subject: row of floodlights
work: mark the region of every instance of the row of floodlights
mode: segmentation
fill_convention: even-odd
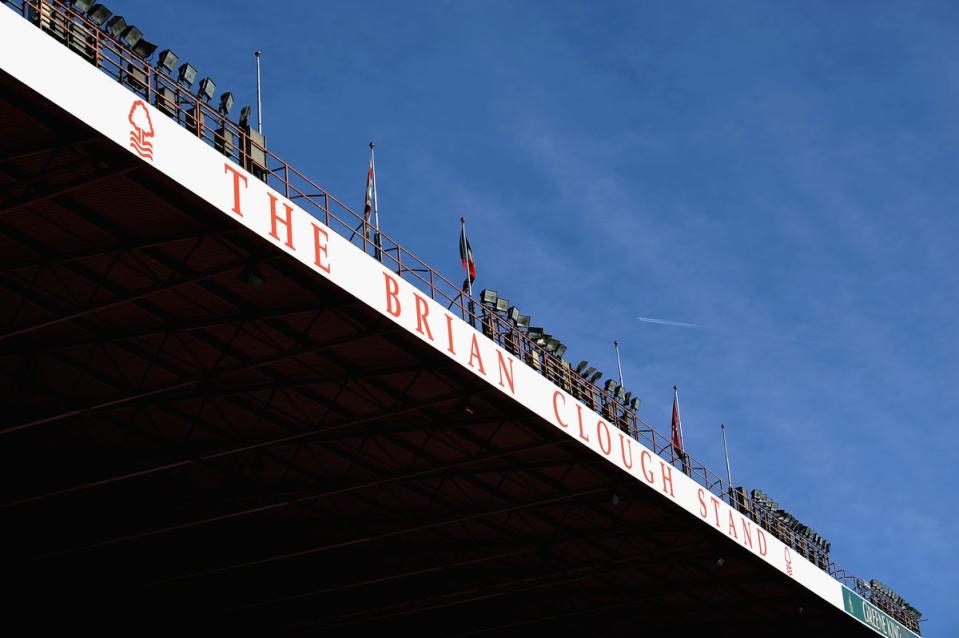
[[[616,397],[623,405],[627,406],[634,411],[638,410],[640,402],[639,397],[634,397],[631,391],[626,391],[624,387],[618,382],[613,379],[607,379],[603,386],[607,393]],[[575,370],[581,377],[594,384],[603,376],[602,372],[597,370],[594,366],[588,366],[588,362],[583,360],[576,366]]]
[[[512,322],[519,329],[525,331],[529,339],[550,353],[561,358],[566,351],[567,347],[550,334],[544,332],[543,328],[532,326],[530,324],[531,319],[529,315],[522,314],[517,307],[511,305],[507,298],[500,297],[495,290],[485,289],[481,292],[481,303],[491,311],[496,313]]]
[[[890,603],[901,610],[905,615],[916,623],[923,614],[913,607],[897,593],[880,581],[873,579],[867,584],[863,581],[857,578],[857,583],[862,590],[870,591],[870,599],[883,598]]]
[[[769,498],[765,493],[755,488],[752,492],[752,500],[761,507],[767,510],[792,530],[812,543],[817,546],[826,553],[829,553],[831,549],[831,543],[815,531],[804,524],[784,509],[780,508],[779,504]]]
[[[141,30],[135,26],[127,24],[123,16],[114,15],[112,11],[101,3],[95,3],[91,0],[71,0],[75,10],[85,15],[94,23],[119,40],[146,62],[157,49],[157,45],[145,39]],[[184,63],[177,68],[179,56],[168,48],[159,53],[157,67],[165,69],[171,76],[176,70],[178,82],[188,88],[192,88],[197,78],[198,71],[191,63]],[[216,92],[216,84],[212,78],[204,77],[199,84],[199,97],[208,102],[213,99]],[[230,92],[224,92],[220,97],[218,111],[226,117],[234,104],[234,95]],[[241,111],[240,126],[244,127],[248,126],[252,107],[246,106]]]

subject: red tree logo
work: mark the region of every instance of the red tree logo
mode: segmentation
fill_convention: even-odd
[[[132,105],[129,114],[128,119],[132,127],[130,134],[130,146],[143,158],[153,161],[153,146],[149,139],[154,136],[155,133],[149,113],[145,103],[141,100],[135,100]]]

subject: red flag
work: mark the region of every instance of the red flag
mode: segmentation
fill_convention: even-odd
[[[672,444],[675,451],[680,457],[684,457],[682,437],[682,428],[678,400],[678,388],[674,385],[674,400],[672,416]]]
[[[459,248],[462,266],[467,273],[467,279],[464,280],[463,287],[463,291],[468,291],[476,278],[476,269],[475,262],[472,251],[465,232],[465,223],[461,223],[461,232]]]

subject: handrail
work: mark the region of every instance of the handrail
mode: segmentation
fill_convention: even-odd
[[[368,220],[270,151],[251,127],[240,127],[161,69],[157,69],[101,29],[64,0],[6,0],[10,7],[192,132],[209,145],[253,174],[368,254],[375,257],[413,285],[449,309],[458,308],[461,318],[557,385],[599,413],[675,467],[679,467],[695,481],[838,580],[918,634],[920,630],[917,620],[873,593],[861,580],[845,570],[826,553],[780,521],[773,513],[686,452],[678,454],[669,439],[647,423],[613,393],[594,385],[571,369],[569,363],[547,351],[525,334],[381,231],[373,239]]]

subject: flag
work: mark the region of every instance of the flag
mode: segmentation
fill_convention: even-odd
[[[681,458],[685,458],[685,454],[683,450],[682,433],[682,428],[678,400],[678,388],[674,385],[674,400],[672,416],[672,444],[675,451]]]
[[[372,156],[372,148],[366,188],[364,211],[364,235],[366,239],[370,239],[370,230],[371,214],[373,213],[375,204],[375,176],[373,154]]]
[[[465,232],[465,220],[461,219],[461,234],[459,244],[460,257],[462,266],[467,273],[467,277],[464,281],[462,287],[465,292],[469,292],[476,278],[476,271],[475,262],[472,251]]]

